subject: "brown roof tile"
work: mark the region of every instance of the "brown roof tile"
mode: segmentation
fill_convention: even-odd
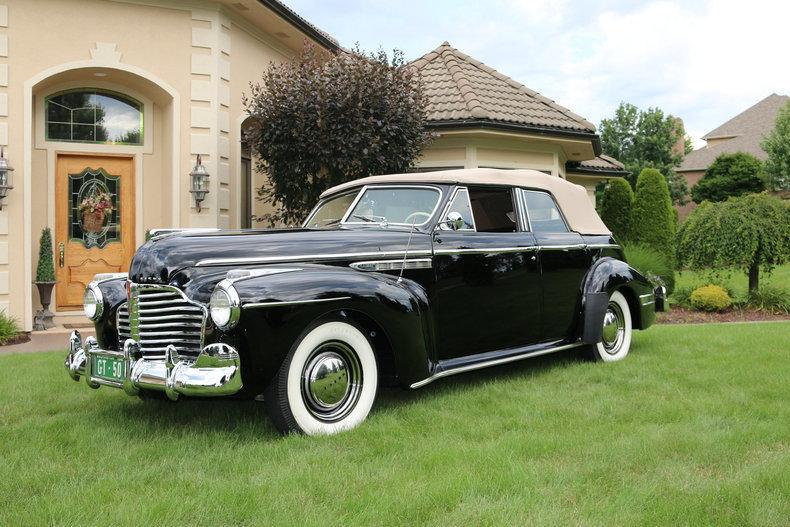
[[[566,171],[573,173],[602,174],[612,174],[624,176],[629,173],[621,162],[610,156],[602,154],[593,159],[577,162],[569,161],[566,165]]]
[[[475,119],[589,133],[595,133],[595,126],[575,113],[450,46],[449,42],[444,42],[441,46],[411,63],[419,72],[428,101],[428,121],[470,120]]]
[[[706,170],[711,163],[720,155],[726,153],[745,152],[751,154],[760,159],[765,159],[767,155],[760,145],[765,135],[773,129],[777,113],[786,104],[790,101],[790,97],[772,94],[705,135],[703,140],[720,139],[710,144],[693,151],[686,155],[678,171],[687,171]]]

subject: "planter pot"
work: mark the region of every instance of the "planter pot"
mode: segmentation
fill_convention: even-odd
[[[51,302],[52,291],[56,282],[34,282],[38,289],[41,303],[43,308],[35,314],[34,321],[34,330],[40,331],[55,327],[53,321],[53,313],[48,309]]]
[[[103,230],[106,218],[105,213],[102,211],[89,212],[91,211],[84,211],[82,215],[82,226],[83,230],[92,233],[99,233]]]

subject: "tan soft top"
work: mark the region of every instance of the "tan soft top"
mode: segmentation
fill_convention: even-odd
[[[555,197],[572,230],[582,234],[599,235],[607,235],[611,234],[596,212],[584,187],[569,182],[559,177],[548,175],[538,171],[526,169],[508,170],[478,168],[417,173],[384,175],[368,177],[341,184],[325,191],[321,196],[323,198],[341,191],[364,185],[379,184],[408,183],[406,184],[425,183],[475,185],[480,184],[514,186],[548,191]]]

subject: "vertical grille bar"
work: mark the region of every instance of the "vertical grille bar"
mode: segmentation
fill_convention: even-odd
[[[119,308],[117,318],[119,342],[124,342],[128,337],[136,340],[144,357],[160,359],[164,358],[166,346],[173,344],[180,355],[195,357],[199,354],[203,346],[207,310],[203,305],[189,300],[180,289],[170,286],[132,284],[130,300]]]

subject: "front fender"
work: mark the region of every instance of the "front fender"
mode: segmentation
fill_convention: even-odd
[[[345,318],[362,328],[373,343],[380,361],[392,360],[399,383],[408,385],[428,375],[429,349],[431,345],[427,293],[417,282],[407,279],[398,282],[398,278],[384,273],[364,272],[349,268],[319,265],[305,265],[296,269],[233,280],[232,284],[242,305],[238,325],[220,339],[233,339],[249,351],[250,360],[254,365],[256,381],[264,387],[280,366],[293,345],[307,329],[324,318]]]
[[[103,316],[94,322],[94,326],[98,343],[104,349],[120,349],[118,342],[118,336],[116,322],[116,313],[121,304],[127,301],[126,284],[126,277],[119,277],[95,281],[95,285],[101,292],[103,300]]]
[[[655,302],[653,286],[646,277],[623,261],[608,256],[595,262],[584,280],[582,306],[583,310],[582,339],[585,343],[593,344],[601,341],[601,335],[604,317],[610,296],[616,290],[621,292],[626,298],[630,305],[634,329],[645,329],[654,323],[655,317]]]

